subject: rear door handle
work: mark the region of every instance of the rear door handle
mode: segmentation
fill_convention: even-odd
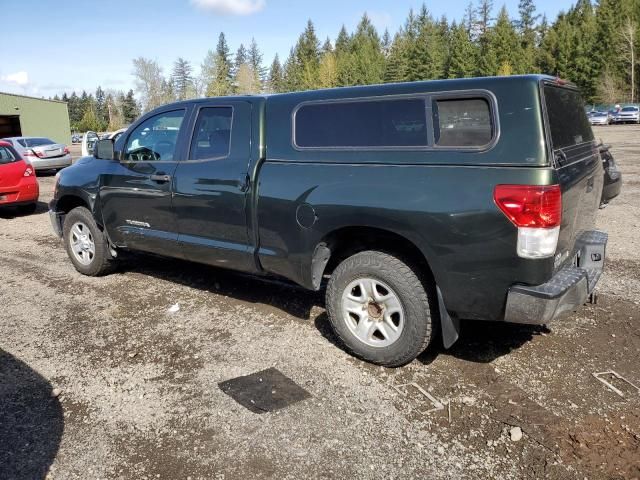
[[[171,180],[171,176],[164,174],[155,174],[150,176],[150,180],[153,181],[160,183],[165,183],[170,181]]]

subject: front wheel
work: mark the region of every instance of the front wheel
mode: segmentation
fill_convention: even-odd
[[[332,327],[349,352],[362,359],[382,366],[395,367],[405,365],[417,357],[431,342],[434,330],[430,297],[415,271],[398,258],[383,252],[365,251],[345,259],[334,271],[327,286],[326,303]]]
[[[100,276],[111,272],[115,263],[109,252],[109,247],[105,236],[95,222],[89,210],[83,207],[77,207],[66,215],[63,227],[63,235],[65,247],[69,257],[77,271],[88,276]]]

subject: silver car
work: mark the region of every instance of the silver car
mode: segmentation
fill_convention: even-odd
[[[72,157],[69,150],[66,145],[59,144],[45,137],[10,137],[3,140],[9,141],[22,156],[26,160],[30,162],[36,171],[41,170],[56,170],[72,165]]]
[[[613,123],[640,123],[640,108],[636,106],[624,106],[613,118]]]
[[[606,112],[595,112],[589,115],[589,120],[591,124],[592,125],[607,125],[609,124],[611,120],[609,114]]]

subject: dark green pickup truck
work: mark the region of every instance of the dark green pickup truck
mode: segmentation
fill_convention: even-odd
[[[388,366],[404,365],[423,351],[441,330],[446,348],[458,339],[459,319],[545,324],[583,304],[593,291],[603,269],[607,234],[593,230],[603,188],[603,166],[579,93],[572,85],[546,76],[514,76],[355,87],[266,96],[209,98],[169,104],[142,116],[116,142],[101,140],[93,157],[87,157],[59,173],[50,211],[54,231],[62,237],[72,263],[84,275],[101,275],[111,270],[122,250],[144,251],[255,274],[283,277],[311,290],[326,288],[326,303],[333,328],[350,352],[369,361]]]

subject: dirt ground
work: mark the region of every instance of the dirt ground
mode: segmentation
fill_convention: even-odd
[[[96,279],[77,274],[50,228],[46,207],[54,185],[53,175],[41,177],[42,202],[36,214],[24,218],[9,210],[0,212],[0,479],[197,479],[298,478],[541,479],[640,479],[640,393],[618,379],[614,383],[625,395],[621,397],[596,380],[591,373],[612,370],[639,386],[640,382],[640,126],[597,127],[596,134],[610,144],[624,175],[623,194],[599,214],[599,227],[609,232],[608,262],[599,289],[599,303],[585,306],[550,329],[490,323],[463,323],[462,338],[450,351],[435,347],[407,367],[396,369],[377,368],[350,357],[338,347],[329,328],[322,296],[293,287],[178,261],[144,257],[130,258],[115,275]],[[218,388],[219,382],[275,366],[312,396],[280,411],[258,415],[244,408]],[[413,388],[404,396],[393,387],[414,382],[439,400],[446,408],[427,413],[432,406]],[[509,431],[516,425],[525,433],[520,441],[511,441]],[[177,302],[179,312],[168,311]]]

